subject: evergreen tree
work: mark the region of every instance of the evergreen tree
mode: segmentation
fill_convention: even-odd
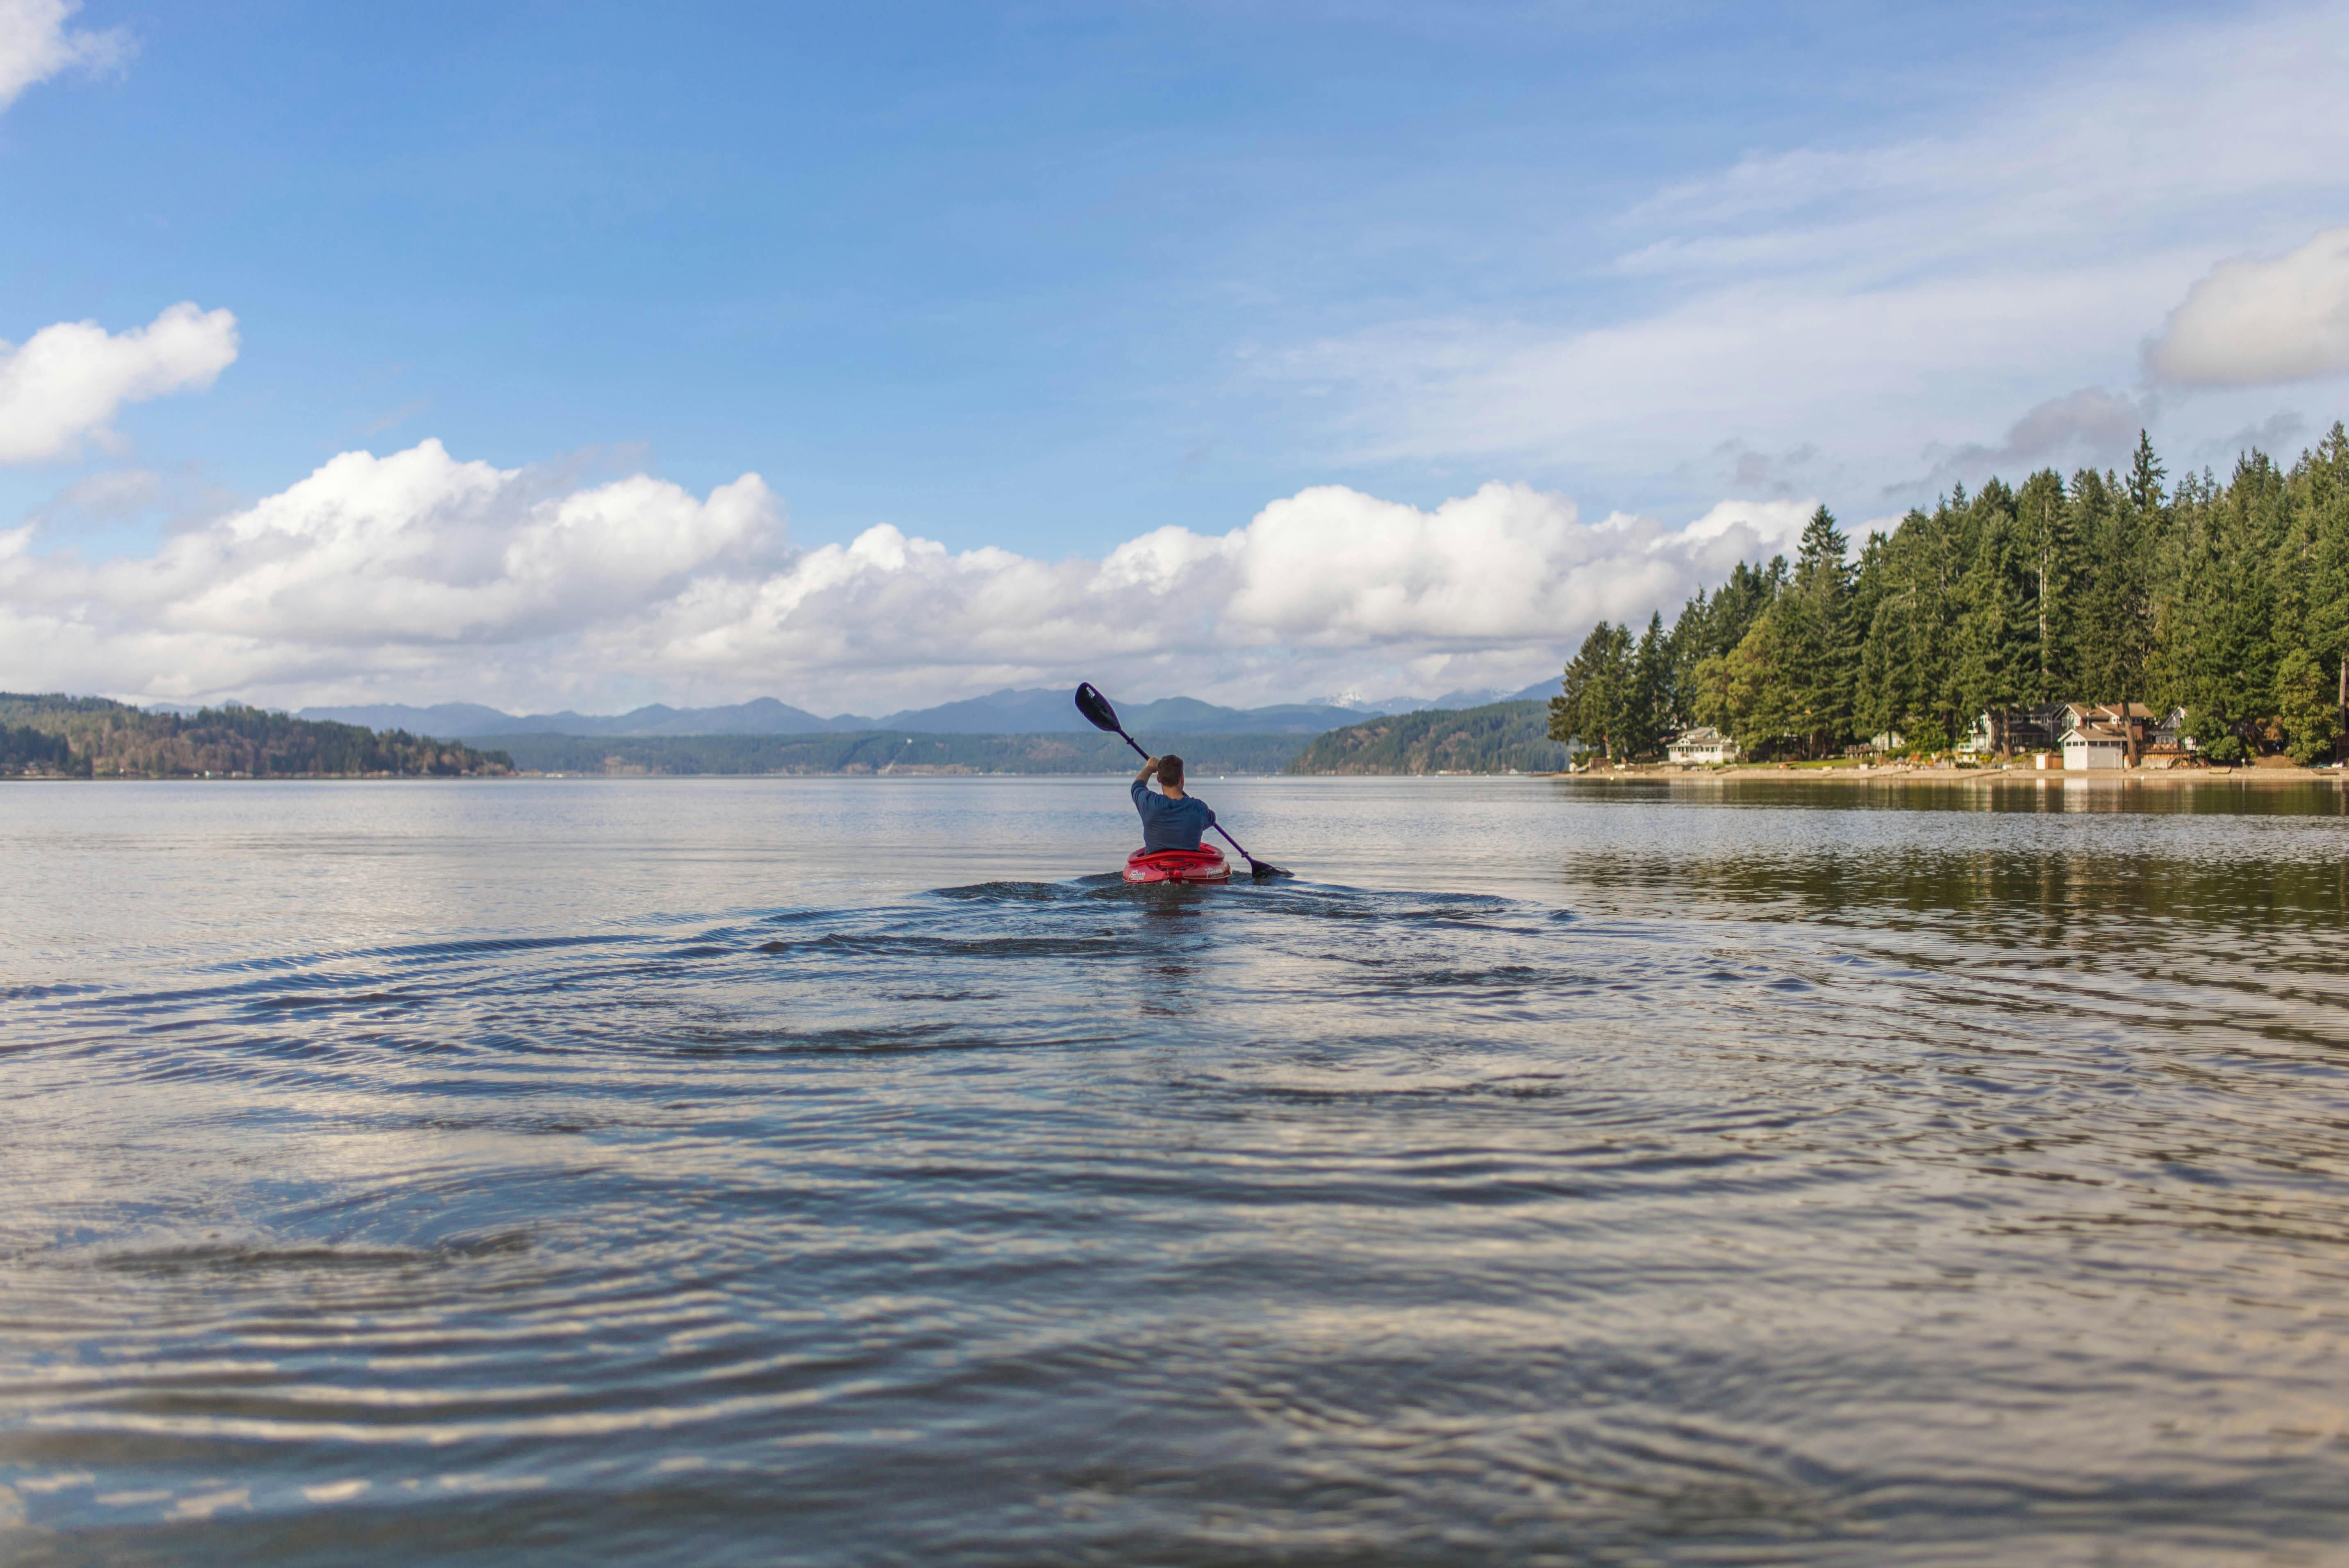
[[[2206,721],[2206,733],[2233,733],[2252,749],[2263,744],[2263,721],[2276,713],[2278,633],[2295,641],[2303,617],[2295,613],[2280,624],[2272,569],[2289,531],[2282,511],[2282,477],[2263,454],[2251,453],[2239,460],[2231,481],[2224,488],[2183,485],[2165,558],[2176,574],[2161,604],[2163,697],[2183,704]],[[2300,597],[2296,583],[2288,590],[2295,603]]]
[[[2114,474],[2075,476],[2075,495],[2082,509],[2081,533],[2085,542],[2085,650],[2081,675],[2094,695],[2087,700],[2108,703],[2139,700],[2146,695],[2150,655],[2147,549],[2164,518],[2158,506],[2139,506],[2138,497],[2159,498],[2159,465],[2149,464],[2142,441],[2137,469],[2127,489]]]
[[[1634,686],[1629,630],[1602,621],[1595,626],[1564,672],[1560,695],[1550,699],[1549,738],[1554,740],[1584,746],[1612,760],[1628,759]]]
[[[1850,617],[1856,645],[1851,719],[1854,735],[1865,740],[1898,727],[1902,708],[1902,683],[1890,657],[1887,625],[1899,608],[1893,571],[1894,547],[1888,536],[1872,531],[1863,545],[1855,573]]]
[[[1784,695],[1790,737],[1810,757],[1839,751],[1850,730],[1853,670],[1848,620],[1851,576],[1846,562],[1847,542],[1825,505],[1816,508],[1803,534],[1790,587],[1781,603],[1779,634],[1773,645],[1783,681],[1790,689]]]
[[[1787,654],[1788,638],[1781,623],[1782,601],[1758,617],[1723,662],[1723,709],[1741,750],[1757,758],[1802,749],[1809,738],[1810,713],[1804,705],[1803,679],[1792,667]]]
[[[2081,569],[2078,543],[2073,529],[2074,515],[2061,479],[2052,469],[2032,474],[2015,499],[2020,527],[2028,542],[2028,601],[2032,620],[2032,665],[2026,684],[2026,700],[2034,704],[2064,700],[2075,685],[2075,587]]]
[[[2023,703],[2034,686],[2036,649],[2028,562],[2013,493],[1993,479],[1973,502],[1971,521],[1973,542],[1971,562],[1961,583],[1955,687],[1956,707],[1961,715],[1989,714],[1993,751],[2010,750],[2006,729],[2008,711]]]
[[[2288,754],[2297,762],[2306,764],[2332,758],[2340,735],[2333,685],[2315,655],[2303,647],[2287,649],[2278,665],[2277,717]]]
[[[1654,613],[1632,655],[1630,701],[1626,727],[1629,750],[1632,756],[1648,757],[1661,752],[1673,729],[1677,708],[1672,683],[1672,663],[1670,647],[1660,613]]]
[[[1694,720],[1699,665],[1715,653],[1709,639],[1709,624],[1714,613],[1706,591],[1701,588],[1685,604],[1674,623],[1668,639],[1668,654],[1671,665],[1671,686],[1675,696],[1677,720]]]
[[[2349,431],[2337,420],[2322,443],[2295,468],[2294,515],[2306,518],[2308,580],[2303,636],[2310,651],[2333,678],[2336,706],[2336,758],[2349,743],[2349,705],[2341,704],[2341,668],[2349,653]]]
[[[2149,516],[2158,512],[2165,502],[2162,482],[2167,473],[2166,468],[2158,460],[2147,432],[2142,428],[2133,459],[2128,490],[2129,502],[2141,515]]]

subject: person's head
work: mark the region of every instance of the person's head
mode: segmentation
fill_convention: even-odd
[[[1184,785],[1185,775],[1183,760],[1178,756],[1165,755],[1160,758],[1156,776],[1161,785],[1180,789]]]

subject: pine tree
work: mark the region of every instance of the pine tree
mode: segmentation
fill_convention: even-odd
[[[2141,438],[2137,469],[2127,489],[2114,474],[2075,476],[2073,490],[2084,512],[2081,532],[2086,547],[2086,653],[2081,675],[2093,694],[2088,700],[2108,703],[2137,700],[2146,694],[2149,657],[2147,550],[2163,519],[2158,508],[2138,505],[2139,497],[2158,498],[2160,471]]]
[[[1886,535],[1872,531],[1863,544],[1855,570],[1849,617],[1854,647],[1855,675],[1852,687],[1850,722],[1855,737],[1868,739],[1898,727],[1900,681],[1889,657],[1885,627],[1898,603],[1892,567],[1895,546]]]
[[[1626,729],[1630,755],[1647,758],[1660,752],[1669,738],[1676,711],[1669,644],[1659,612],[1654,614],[1632,656]]]
[[[1714,651],[1709,645],[1708,624],[1713,614],[1707,592],[1702,589],[1687,602],[1675,620],[1668,639],[1668,653],[1671,665],[1671,685],[1675,697],[1676,721],[1693,718],[1698,665]]]
[[[1960,701],[1955,680],[1959,625],[1962,606],[1960,586],[1967,554],[1963,534],[1966,503],[1962,486],[1958,488],[1920,522],[1915,541],[1913,613],[1909,621],[1907,652],[1914,690],[1908,729],[1914,739],[1935,750],[1948,746],[1958,730]]]
[[[2336,758],[2349,743],[2349,705],[2341,704],[2343,661],[2349,658],[2349,431],[2337,420],[2316,449],[2306,457],[2297,472],[2295,508],[2307,518],[2309,579],[2306,588],[2308,605],[2304,634],[2308,646],[2334,681],[2336,709]]]
[[[2340,734],[2333,686],[2317,657],[2303,647],[2287,649],[2279,662],[2277,678],[2277,716],[2289,756],[2304,765],[2332,757]]]
[[[2075,588],[2081,567],[2071,508],[2061,478],[2053,469],[2042,469],[2027,480],[2015,499],[2019,525],[2028,543],[2028,600],[2032,619],[2032,660],[2025,695],[2032,704],[2064,700],[2075,684]]]
[[[1791,584],[1782,604],[1781,631],[1777,649],[1795,733],[1806,754],[1816,758],[1840,748],[1850,731],[1852,668],[1848,615],[1851,579],[1846,558],[1847,542],[1824,504],[1816,510],[1803,535]]]
[[[2023,568],[2025,561],[2012,492],[1993,480],[1977,499],[1972,509],[1973,554],[1961,584],[1955,686],[1958,709],[1962,715],[1987,714],[1992,721],[1992,748],[2002,752],[2010,749],[2006,731],[2008,711],[2022,703],[2031,687],[2036,641]]]
[[[1602,621],[1594,627],[1565,670],[1560,695],[1550,699],[1549,738],[1588,748],[1614,761],[1627,758],[1633,686],[1629,630]]]

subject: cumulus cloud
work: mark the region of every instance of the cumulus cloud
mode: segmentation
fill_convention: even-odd
[[[1724,567],[1744,560],[1754,559],[1797,541],[1817,504],[1815,500],[1723,500],[1687,526],[1682,534],[1691,542],[1704,541],[1710,560]]]
[[[0,644],[12,648],[14,684],[171,698],[481,700],[515,705],[735,700],[766,692],[827,711],[934,701],[1016,685],[1103,678],[1127,691],[1275,701],[1368,683],[1385,689],[1520,684],[1549,670],[1596,619],[1639,619],[1718,579],[1735,561],[1786,548],[1813,502],[1724,502],[1685,528],[1620,513],[1587,522],[1571,499],[1497,482],[1426,511],[1336,486],[1303,490],[1221,535],[1166,527],[1124,542],[1101,558],[1043,561],[993,547],[957,552],[882,524],[846,542],[793,550],[781,502],[752,474],[698,497],[643,474],[581,489],[545,473],[461,460],[429,441],[387,457],[346,452],[280,494],[170,537],[150,555],[92,563],[41,545],[37,523],[0,534]]]
[[[88,441],[110,442],[110,422],[122,406],[181,391],[205,389],[238,355],[236,319],[224,308],[203,312],[185,302],[164,309],[150,325],[110,335],[95,322],[62,323],[41,329],[19,347],[0,342],[0,463],[22,463],[75,456]]]
[[[2301,247],[2275,258],[2240,258],[2221,263],[2192,287],[2147,352],[2148,367],[2164,381],[2199,386],[2255,386],[2312,378],[2349,371],[2349,226],[2326,230]]]
[[[0,0],[0,108],[5,108],[26,88],[71,68],[101,69],[118,63],[129,51],[127,36],[119,30],[94,32],[68,28],[67,20],[80,8],[78,0]]]

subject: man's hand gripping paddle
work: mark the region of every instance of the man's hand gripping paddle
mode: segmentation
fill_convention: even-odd
[[[1123,728],[1112,706],[1093,686],[1088,683],[1080,685],[1074,695],[1075,705],[1082,716],[1099,729],[1118,734],[1146,761],[1150,754]],[[1217,823],[1213,829],[1248,862],[1250,874],[1256,880],[1294,876],[1292,872],[1253,857]]]

